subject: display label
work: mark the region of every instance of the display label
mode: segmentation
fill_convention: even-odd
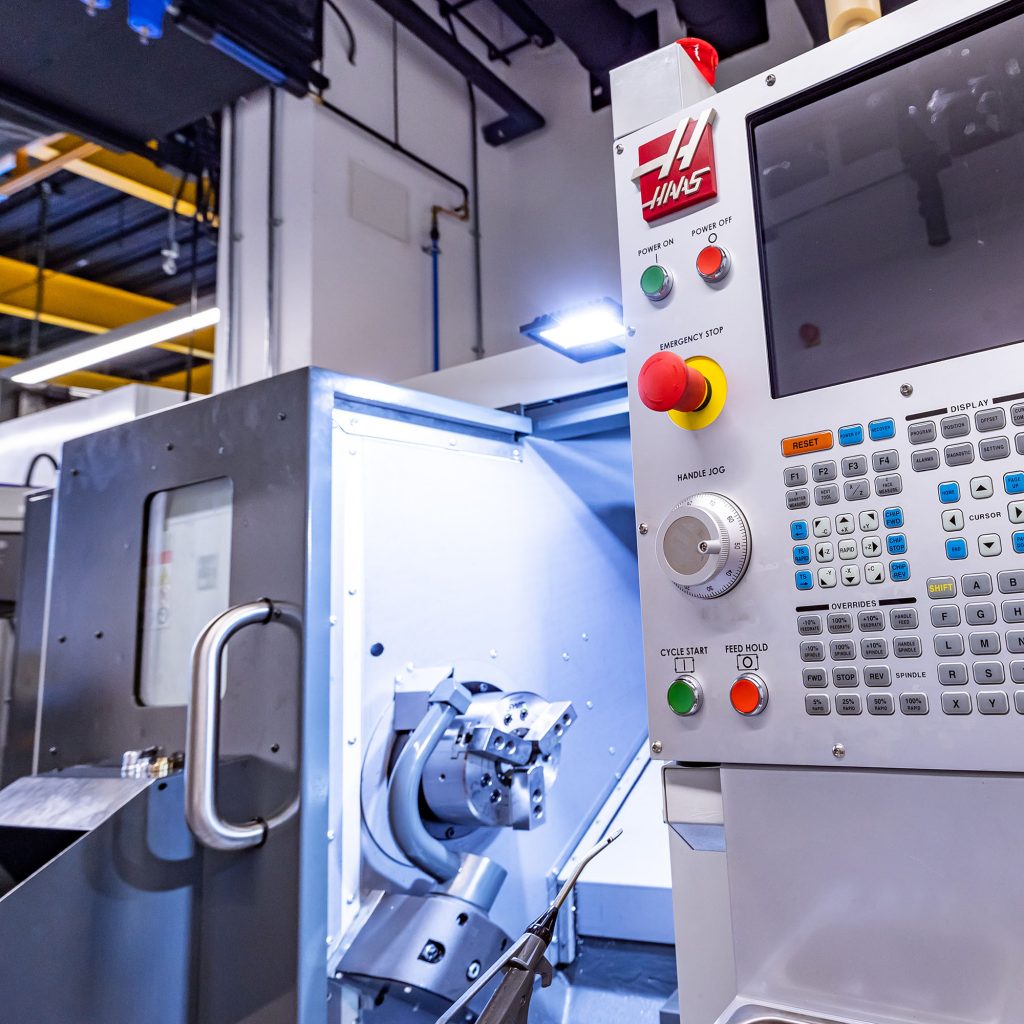
[[[649,222],[717,197],[717,185],[712,126],[717,112],[709,107],[695,120],[684,116],[675,130],[641,145],[638,150],[639,165],[630,178],[639,184],[643,217]]]

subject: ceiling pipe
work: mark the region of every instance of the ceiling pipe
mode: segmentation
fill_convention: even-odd
[[[820,0],[795,0],[815,46],[824,44],[829,41],[829,18],[826,13],[826,5]],[[880,11],[883,16],[908,5],[914,0],[881,0]],[[861,7],[865,4],[866,0],[862,0]]]
[[[591,106],[596,110],[610,103],[608,77],[610,70],[655,50],[659,43],[656,11],[635,18],[613,0],[529,0],[529,6],[572,52],[591,75]]]
[[[555,35],[549,26],[530,9],[525,0],[494,0],[495,6],[525,34],[537,47],[545,47],[553,44],[555,40]]]
[[[830,39],[835,39],[881,18],[882,14],[880,0],[825,0],[825,5]]]
[[[489,144],[497,146],[544,127],[545,120],[541,114],[493,73],[451,35],[444,26],[429,15],[412,0],[374,0],[379,6],[457,71],[469,82],[501,107],[506,113],[505,117],[482,127],[484,138]]]
[[[714,47],[722,59],[747,50],[768,41],[769,33],[766,5],[766,0],[732,0],[727,5],[718,0],[674,0],[676,12],[686,27],[687,35],[704,39]]]

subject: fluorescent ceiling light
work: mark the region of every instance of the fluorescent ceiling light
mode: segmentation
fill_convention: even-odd
[[[0,375],[20,384],[36,384],[175,338],[215,325],[220,319],[220,310],[207,300],[193,315],[186,304],[157,315],[98,335],[89,335],[7,368]]]
[[[620,342],[626,334],[620,305],[609,297],[599,301],[545,315],[520,328],[520,332],[534,340],[579,362],[583,362],[624,351]]]

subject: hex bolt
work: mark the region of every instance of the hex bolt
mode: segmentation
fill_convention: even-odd
[[[478,978],[481,972],[481,962],[475,959],[467,968],[466,975],[467,980],[474,981]]]

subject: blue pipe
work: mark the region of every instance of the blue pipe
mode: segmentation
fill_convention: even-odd
[[[431,232],[431,245],[429,251],[432,263],[432,318],[433,340],[432,355],[433,369],[436,373],[440,368],[440,322],[439,299],[439,258],[441,251],[439,245],[439,234],[435,225]]]
[[[282,71],[263,60],[228,37],[220,33],[214,33],[209,40],[210,44],[216,49],[254,72],[273,84],[280,86],[286,82],[286,76]]]
[[[128,0],[128,25],[145,40],[162,38],[163,32],[163,22],[168,0]]]

